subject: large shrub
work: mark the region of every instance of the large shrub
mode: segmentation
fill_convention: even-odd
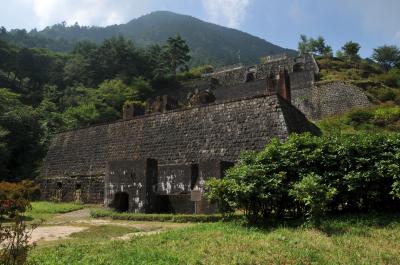
[[[28,252],[33,246],[29,243],[32,230],[36,227],[35,225],[28,227],[24,219],[24,214],[26,210],[31,208],[30,201],[29,199],[38,192],[38,186],[31,181],[23,181],[19,183],[0,182],[0,260],[0,264],[9,265],[20,265],[25,264]]]
[[[287,141],[272,140],[260,153],[244,153],[238,165],[228,170],[225,179],[219,180],[214,179],[208,183],[209,192],[214,202],[242,209],[250,221],[264,220],[272,216],[276,217],[306,215],[320,216],[324,213],[331,211],[366,211],[399,208],[400,188],[400,134],[374,134],[334,135],[318,137],[307,134],[301,135],[291,135]]]

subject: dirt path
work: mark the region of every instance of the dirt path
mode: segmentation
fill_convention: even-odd
[[[42,226],[33,230],[30,240],[31,243],[35,243],[41,241],[52,241],[62,239],[67,237],[73,233],[75,233],[83,231],[89,228],[89,227],[66,226],[65,226]]]
[[[60,224],[71,223],[82,220],[86,220],[90,219],[90,210],[86,208],[84,209],[78,210],[67,213],[56,215],[53,219],[46,222],[46,224],[55,225]]]
[[[131,233],[118,237],[115,237],[114,240],[127,240],[135,236],[142,236],[156,234],[169,230],[191,225],[189,224],[161,222],[149,222],[127,221],[119,221],[107,219],[92,219],[90,216],[90,210],[87,208],[63,214],[60,214],[47,221],[34,230],[33,230],[30,241],[38,243],[46,241],[51,241],[68,238],[71,234],[81,232],[93,226],[101,226],[106,225],[130,227],[140,230],[139,232]]]

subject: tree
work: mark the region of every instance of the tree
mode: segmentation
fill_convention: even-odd
[[[303,35],[300,35],[300,40],[298,44],[298,48],[300,56],[301,55],[307,53],[313,53],[319,55],[328,56],[332,56],[332,50],[331,46],[327,45],[326,46],[325,39],[321,36],[320,35],[317,39],[309,38],[305,35],[301,34]]]
[[[372,59],[379,63],[385,71],[388,71],[395,66],[396,66],[400,65],[400,50],[397,46],[393,45],[384,45],[377,48],[375,48],[372,57]]]
[[[63,114],[63,117],[66,123],[67,128],[74,129],[76,129],[80,127],[89,126],[89,125],[94,123],[99,122],[100,116],[100,114],[96,108],[95,104],[91,103],[87,104],[82,104],[76,107],[71,107],[66,110]]]
[[[14,180],[32,178],[38,163],[44,154],[42,142],[43,131],[39,121],[38,113],[31,107],[21,103],[19,95],[6,89],[0,89],[0,126],[2,129],[1,143],[4,153],[4,146],[6,146],[6,151],[8,158],[3,163],[3,174],[0,178]]]
[[[311,52],[310,43],[306,35],[302,34],[301,36],[300,34],[300,41],[298,43],[298,47],[299,55],[302,55],[306,53],[310,53]]]
[[[163,47],[163,51],[164,57],[167,62],[171,72],[175,77],[177,70],[183,71],[182,70],[188,70],[187,63],[191,58],[189,54],[189,48],[185,41],[179,36],[168,38],[165,45]]]
[[[351,61],[355,61],[360,59],[358,53],[361,47],[358,43],[351,41],[347,41],[342,47],[343,55],[347,60]]]
[[[143,74],[146,63],[143,52],[134,46],[133,42],[122,37],[112,38],[104,41],[102,45],[99,47],[89,59],[91,72],[91,80],[93,80],[93,84],[88,84],[94,86],[99,84],[105,80],[110,80],[117,77],[127,82],[129,82],[132,78],[137,77]]]
[[[325,40],[322,36],[320,36],[316,39],[310,38],[309,43],[310,41],[310,45],[311,51],[319,55],[330,56],[331,56],[332,52],[332,48],[328,45],[326,45]]]

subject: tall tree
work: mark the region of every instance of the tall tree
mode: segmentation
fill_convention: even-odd
[[[342,46],[343,56],[350,61],[355,61],[360,59],[358,53],[361,47],[358,43],[352,41],[348,41]]]
[[[331,46],[330,46],[325,43],[325,39],[321,36],[320,36],[316,39],[310,38],[310,45],[312,52],[319,55],[330,56],[332,55],[332,50]]]
[[[180,71],[187,70],[188,68],[187,64],[191,58],[189,54],[190,50],[188,46],[184,40],[178,35],[175,37],[171,37],[167,39],[166,43],[163,47],[165,60],[166,60],[170,68],[171,72],[175,75],[178,70]]]
[[[325,39],[321,36],[320,35],[317,39],[309,38],[305,35],[301,34],[303,35],[300,35],[300,41],[298,42],[298,46],[299,54],[301,55],[307,53],[313,53],[317,55],[330,56],[332,56],[332,50],[331,46],[330,46],[325,43]]]
[[[393,45],[384,45],[377,48],[375,48],[372,57],[372,59],[379,63],[386,72],[395,66],[396,66],[400,65],[400,50],[397,46]]]
[[[307,36],[303,34],[301,34],[300,37],[300,41],[298,43],[298,47],[299,55],[303,55],[303,54],[311,52],[311,47],[310,49],[309,41]]]
[[[31,107],[22,104],[19,99],[19,95],[12,92],[6,89],[0,89],[0,126],[1,130],[0,143],[3,154],[5,145],[7,156],[2,162],[2,174],[0,180],[18,180],[33,177],[35,170],[44,154],[42,139],[43,132],[39,122],[37,112]]]

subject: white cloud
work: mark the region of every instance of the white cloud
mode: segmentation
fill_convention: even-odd
[[[150,7],[154,2],[149,0],[145,1],[119,0],[120,1],[108,0],[29,0],[35,15],[38,21],[37,22],[40,28],[64,21],[68,24],[73,24],[77,22],[82,25],[96,25],[103,26],[113,24],[117,24],[125,22],[146,12],[150,12]]]
[[[209,18],[212,22],[222,24],[234,28],[238,27],[244,20],[247,12],[247,9],[250,4],[250,0],[202,0],[203,6]]]

